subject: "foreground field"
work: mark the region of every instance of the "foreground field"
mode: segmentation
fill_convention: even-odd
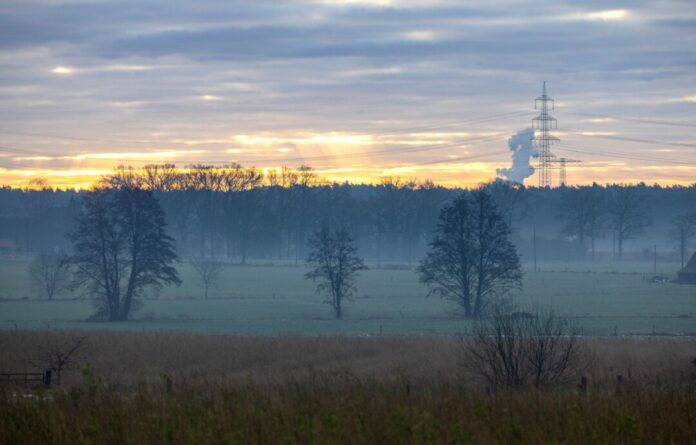
[[[696,369],[692,363],[696,350],[695,340],[585,340],[582,346],[590,352],[587,364],[573,373],[565,384],[545,391],[527,391],[487,394],[475,377],[463,372],[458,341],[453,339],[400,337],[365,338],[347,337],[263,337],[166,333],[130,333],[43,331],[0,332],[1,370],[32,370],[32,358],[55,339],[87,334],[86,350],[60,387],[26,396],[18,388],[0,387],[0,443],[110,444],[176,443],[181,444],[290,443],[380,444],[505,443],[628,443],[696,443]],[[588,376],[589,386],[586,395],[576,390],[579,374]],[[622,383],[617,383],[616,375],[623,375]]]
[[[595,394],[587,396],[548,393],[485,395],[446,385],[422,391],[407,392],[404,386],[356,382],[350,386],[337,389],[330,384],[309,386],[286,385],[272,391],[251,386],[236,390],[199,389],[182,386],[168,391],[162,388],[140,388],[126,395],[113,389],[92,386],[54,397],[50,402],[0,400],[0,442],[21,444],[206,444],[470,444],[540,444],[545,443],[581,444],[602,443],[640,444],[693,444],[696,430],[696,393],[665,390],[627,391],[621,394]]]
[[[315,292],[313,284],[304,279],[305,268],[282,265],[224,266],[217,288],[211,290],[211,298],[203,301],[201,286],[193,270],[185,263],[180,268],[184,284],[180,287],[166,288],[157,294],[150,292],[142,307],[128,323],[90,323],[86,321],[93,309],[89,301],[67,294],[52,302],[40,299],[30,286],[26,270],[27,261],[22,259],[3,259],[0,263],[0,327],[7,329],[56,327],[131,330],[180,330],[258,335],[279,334],[341,334],[364,335],[395,334],[449,334],[466,331],[468,325],[454,313],[456,307],[450,302],[427,296],[413,269],[404,264],[396,268],[367,270],[358,280],[358,294],[354,301],[347,302],[345,320],[333,321],[329,308]],[[552,307],[571,319],[584,335],[694,335],[696,331],[696,286],[649,283],[652,265],[645,263],[607,264],[572,264],[541,264],[541,272],[527,271],[522,289],[514,293],[514,300],[524,308]],[[675,264],[660,265],[664,273],[678,269]]]

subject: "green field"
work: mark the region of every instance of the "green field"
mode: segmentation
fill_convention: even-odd
[[[0,259],[0,329],[66,327],[131,330],[179,330],[249,334],[349,334],[354,335],[407,334],[417,335],[448,334],[465,331],[468,325],[455,314],[456,307],[450,302],[428,296],[425,288],[419,284],[414,270],[404,266],[367,270],[359,277],[357,298],[346,303],[345,320],[333,320],[329,308],[315,292],[313,283],[304,279],[305,268],[279,264],[233,265],[225,266],[216,289],[212,289],[209,300],[203,300],[200,284],[192,268],[185,264],[180,265],[183,286],[165,288],[157,295],[151,292],[131,321],[126,323],[95,323],[86,321],[93,309],[89,301],[77,295],[64,294],[54,301],[46,301],[30,286],[27,270],[28,259]],[[540,265],[540,271],[535,273],[527,267],[522,290],[514,293],[514,301],[524,308],[551,307],[573,320],[585,335],[642,335],[657,334],[696,335],[696,287],[673,284],[649,284],[648,279],[652,274],[652,263],[548,263]],[[674,273],[678,265],[664,264],[658,268],[665,273]]]

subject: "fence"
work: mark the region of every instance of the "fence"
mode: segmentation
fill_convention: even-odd
[[[0,373],[0,383],[11,383],[28,385],[37,384],[41,384],[48,388],[51,386],[51,370],[47,370],[42,373]]]

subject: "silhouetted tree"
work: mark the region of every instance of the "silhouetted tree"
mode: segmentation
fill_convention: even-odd
[[[217,282],[222,268],[222,263],[206,258],[193,258],[190,262],[197,274],[203,286],[204,292],[204,298],[207,299],[209,295],[209,290],[217,286]]]
[[[509,239],[511,232],[509,225],[498,211],[489,193],[480,189],[472,192],[461,194],[448,206],[441,210],[439,222],[434,239],[430,244],[430,250],[419,266],[420,281],[428,286],[431,293],[454,301],[462,307],[466,317],[478,317],[492,299],[516,285],[520,285],[522,276],[520,262],[515,247]]]
[[[30,218],[29,224],[33,230],[33,236],[29,236],[27,240],[32,250],[45,251],[52,248],[49,238],[51,221],[50,214],[51,209],[54,205],[55,197],[53,191],[48,185],[47,180],[43,178],[36,178],[29,181],[29,187],[26,191],[27,195],[27,199],[25,200],[26,210]]]
[[[86,288],[96,301],[97,317],[111,321],[124,321],[128,319],[144,287],[180,284],[177,271],[171,264],[178,260],[173,248],[173,241],[165,232],[164,215],[157,201],[150,191],[123,186],[118,188],[104,187],[86,193],[83,198],[84,209],[76,222],[76,228],[69,236],[74,246],[74,254],[70,260],[75,266],[75,284]]]
[[[676,242],[680,253],[681,267],[683,268],[685,263],[686,253],[690,240],[696,235],[696,212],[679,215],[674,218],[672,227],[669,233],[669,238]]]
[[[630,186],[616,185],[609,189],[607,205],[611,220],[611,225],[618,244],[618,256],[620,261],[623,256],[623,245],[626,240],[634,239],[638,235],[642,233],[645,228],[650,222],[646,199],[644,195],[638,187]]]
[[[553,311],[519,312],[508,312],[496,308],[490,316],[474,325],[470,337],[463,339],[463,362],[466,367],[485,381],[489,390],[514,389],[530,386],[539,389],[564,382],[582,363],[584,354],[575,331],[566,320]]]
[[[320,181],[317,175],[311,167],[306,165],[301,165],[297,171],[297,183],[294,188],[296,200],[294,204],[295,214],[295,262],[297,263],[304,255],[304,250],[308,223],[315,196],[314,186],[318,185]]]
[[[55,376],[55,384],[60,386],[63,372],[70,370],[80,361],[86,358],[86,354],[87,336],[69,332],[52,334],[48,336],[42,341],[40,349],[35,353],[35,357],[31,360],[32,364],[38,368],[51,370]]]
[[[413,191],[416,185],[414,181],[404,181],[398,177],[382,177],[377,189],[379,192],[375,199],[375,209],[371,216],[375,226],[377,238],[378,261],[381,266],[382,254],[386,251],[386,259],[393,262],[396,258],[397,248],[406,228],[406,221],[412,221],[413,214],[412,201],[408,199],[409,192]]]
[[[311,236],[308,243],[311,250],[306,261],[313,269],[306,274],[306,278],[318,281],[317,292],[326,296],[326,303],[332,307],[336,318],[340,319],[343,315],[343,299],[350,299],[356,290],[355,279],[359,271],[367,269],[361,258],[357,256],[357,248],[354,244],[354,240],[346,229],[331,231],[328,227],[324,227]]]
[[[67,288],[69,281],[69,263],[67,257],[63,255],[55,255],[44,253],[40,253],[29,265],[29,272],[33,287],[37,287],[51,301],[54,296]]]
[[[565,191],[559,209],[558,216],[564,223],[563,234],[577,238],[580,256],[584,256],[585,252],[585,239],[589,237],[592,257],[593,261],[595,257],[595,240],[602,235],[604,226],[602,217],[604,212],[604,201],[602,189],[595,185],[591,187],[570,188]]]
[[[525,208],[526,190],[523,184],[496,179],[496,180],[486,185],[485,188],[491,195],[496,206],[512,230],[514,230],[514,226],[521,221],[524,217]]]

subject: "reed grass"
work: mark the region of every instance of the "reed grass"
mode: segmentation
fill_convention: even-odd
[[[582,371],[589,381],[587,393],[580,392],[575,381],[544,391],[526,390],[491,394],[461,369],[458,339],[419,337],[248,337],[169,333],[124,333],[88,331],[88,354],[65,378],[62,387],[31,391],[16,387],[0,386],[0,444],[137,444],[160,443],[183,444],[339,444],[552,443],[575,444],[604,443],[685,444],[696,443],[696,368],[691,362],[696,352],[695,341],[602,339],[584,341],[593,358]],[[33,370],[27,357],[51,336],[67,336],[75,333],[58,331],[0,332],[0,367],[5,371]]]

